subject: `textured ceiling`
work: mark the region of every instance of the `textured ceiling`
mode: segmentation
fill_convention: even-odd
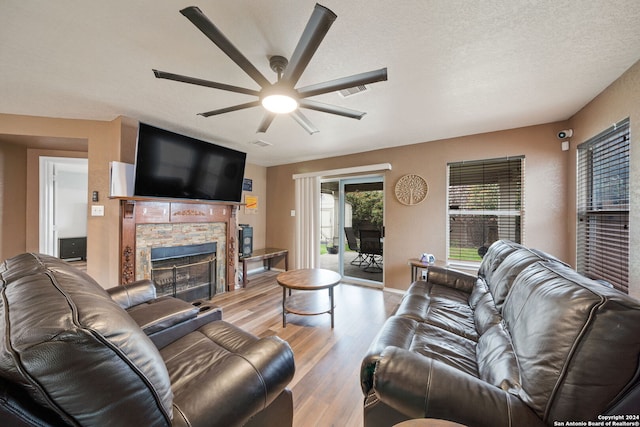
[[[196,113],[252,101],[250,96],[154,78],[152,68],[255,89],[259,87],[178,11],[186,6],[197,5],[266,77],[276,79],[268,64],[269,55],[291,56],[316,2],[309,0],[162,1],[141,0],[81,1],[14,0],[0,2],[0,113],[83,119],[110,120],[122,115],[249,153],[249,162],[266,166],[563,120],[573,115],[640,58],[640,2],[636,0],[602,0],[585,2],[573,0],[404,0],[327,0],[322,3],[339,15],[300,80],[298,87],[388,66],[389,81],[372,84],[369,91],[345,99],[332,92],[312,99],[367,112],[361,121],[313,111],[304,113],[321,132],[309,136],[291,117],[278,116],[266,133],[255,133],[264,113],[261,107],[205,118]],[[260,139],[271,144],[265,148],[251,144]]]

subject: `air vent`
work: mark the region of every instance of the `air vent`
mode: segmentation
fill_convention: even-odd
[[[369,90],[368,86],[362,85],[358,85],[360,86],[357,86],[341,90],[338,93],[344,98],[358,94]]]
[[[251,144],[261,147],[268,147],[274,145],[271,143],[267,142],[263,140],[258,140],[254,142],[251,142]]]

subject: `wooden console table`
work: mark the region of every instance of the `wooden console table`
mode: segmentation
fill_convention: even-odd
[[[272,265],[272,258],[284,257],[285,267],[285,271],[288,270],[288,249],[268,248],[264,249],[258,249],[253,251],[251,255],[247,256],[241,256],[240,259],[243,265],[243,287],[246,287],[247,281],[247,263],[254,261],[263,261],[264,267],[268,270],[270,270]]]

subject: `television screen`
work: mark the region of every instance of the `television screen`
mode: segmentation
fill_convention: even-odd
[[[140,122],[136,151],[134,190],[134,196],[195,199],[203,200],[241,202],[242,189],[246,157],[246,153],[241,152],[175,133]]]

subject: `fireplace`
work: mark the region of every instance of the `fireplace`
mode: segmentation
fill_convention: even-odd
[[[212,295],[235,289],[239,286],[236,275],[238,261],[237,250],[237,204],[219,203],[191,203],[172,201],[154,201],[134,199],[126,199],[121,201],[121,261],[120,265],[121,283],[125,284],[142,279],[151,279],[152,259],[152,250],[159,248],[179,247],[215,243],[215,260],[213,264]],[[180,263],[193,264],[204,262],[205,267],[193,267],[206,269],[207,257],[201,254]],[[159,292],[168,292],[168,280],[165,276],[167,270],[160,270],[164,272],[162,278],[157,279],[161,282]],[[175,261],[166,261],[170,264],[161,267],[172,267]],[[185,274],[181,269],[176,269],[176,275]],[[176,293],[180,285],[176,282]],[[157,278],[159,271],[154,273]]]
[[[216,252],[217,246],[216,242],[201,244],[152,248],[150,257],[151,263],[151,278],[155,285],[158,296],[170,295],[188,301],[192,301],[205,298],[210,300],[216,292]]]

